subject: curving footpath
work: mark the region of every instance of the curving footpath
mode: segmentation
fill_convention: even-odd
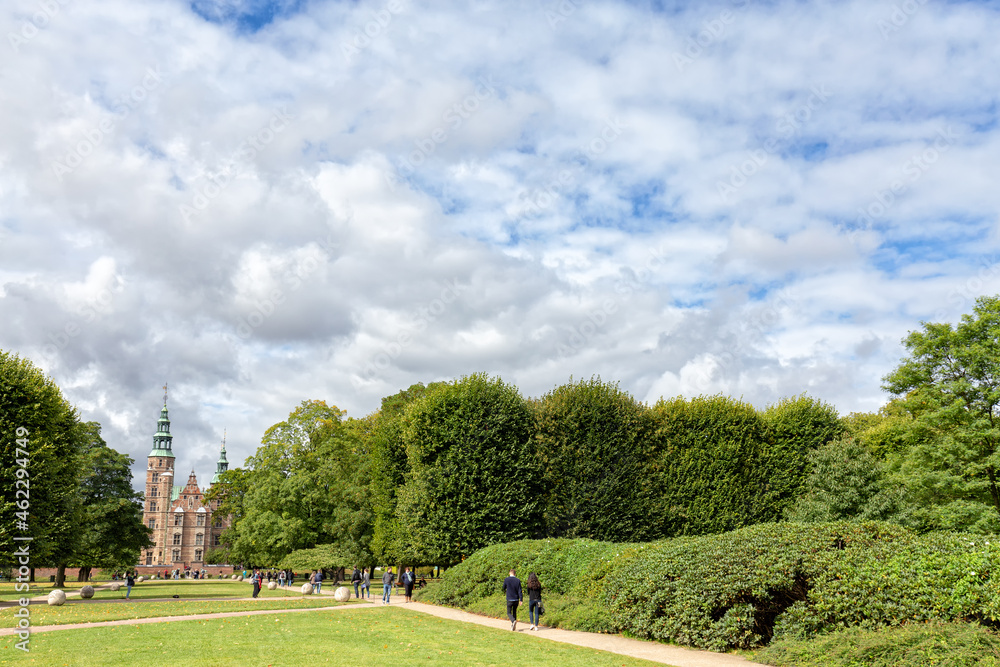
[[[732,654],[723,654],[627,638],[623,636],[565,630],[540,625],[538,633],[526,631],[530,624],[518,622],[521,627],[516,631],[543,640],[561,642],[679,667],[769,667]],[[340,606],[299,609],[230,612],[71,624],[32,627],[32,633],[101,627],[209,619],[269,614],[300,613],[354,609],[372,609],[384,606],[380,600]],[[416,602],[408,603],[400,601],[390,606],[447,619],[489,627],[509,632],[508,620],[477,615],[451,608]],[[0,636],[14,633],[14,629],[0,629]],[[333,589],[320,593],[324,595],[333,595]]]

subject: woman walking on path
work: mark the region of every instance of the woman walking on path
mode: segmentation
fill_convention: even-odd
[[[126,592],[125,599],[129,599],[131,589],[135,584],[135,578],[130,570],[126,575],[126,585],[127,589]]]
[[[411,568],[407,567],[402,577],[402,581],[404,585],[404,590],[405,602],[412,602],[412,592],[415,581],[415,576]]]
[[[542,587],[536,573],[529,573],[527,585],[529,600],[529,620],[532,624],[529,630],[537,632],[542,605],[541,593]]]
[[[362,581],[361,585],[362,597],[368,596],[366,597],[370,600],[370,573],[368,568],[364,568],[362,574]]]

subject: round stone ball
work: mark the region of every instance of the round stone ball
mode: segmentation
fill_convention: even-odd
[[[57,589],[50,592],[47,597],[47,604],[51,606],[59,606],[63,605],[66,601],[66,594],[61,590]]]
[[[309,582],[302,584],[301,589],[301,593],[304,595],[309,595],[313,593],[313,585]]]
[[[234,580],[236,580],[238,577],[238,575],[234,573],[234,574],[231,575],[231,579]]]
[[[137,583],[141,583],[141,582],[145,581],[145,576],[139,576],[136,580]]]
[[[110,584],[110,591],[115,592],[119,591],[121,586],[121,584],[117,582],[115,582]]]
[[[275,590],[277,587],[277,583],[273,581],[267,584],[267,588],[270,590]]]
[[[345,602],[349,601],[351,597],[351,593],[350,589],[344,586],[336,588],[334,595],[335,600],[339,602]]]
[[[81,588],[80,592],[81,598],[86,599],[93,598],[94,594],[94,589],[91,585],[86,585]]]

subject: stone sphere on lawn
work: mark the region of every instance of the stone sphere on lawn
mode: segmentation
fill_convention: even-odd
[[[301,591],[303,595],[308,595],[313,593],[313,585],[307,582],[301,585]]]
[[[94,594],[94,588],[89,585],[84,585],[80,590],[80,594],[81,598],[88,599],[93,598]]]
[[[244,581],[244,577],[241,575],[238,576],[238,581]]]
[[[61,590],[57,589],[50,592],[47,597],[47,604],[51,606],[59,606],[63,605],[66,601],[66,594]]]
[[[275,590],[277,587],[277,583],[272,581],[267,584],[267,588],[270,590]]]
[[[335,600],[339,602],[345,602],[349,601],[351,597],[351,593],[350,589],[344,586],[336,588],[334,595]]]
[[[231,579],[234,580],[236,580],[238,576],[238,575],[234,573],[234,574],[231,575]]]
[[[140,583],[146,580],[144,576],[139,576],[136,580],[137,583]]]
[[[110,591],[115,592],[119,591],[121,586],[121,584],[117,582],[115,582],[110,585]]]

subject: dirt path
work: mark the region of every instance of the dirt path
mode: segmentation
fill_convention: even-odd
[[[735,655],[716,653],[626,638],[622,636],[564,630],[541,626],[538,632],[528,631],[529,624],[519,622],[517,631],[542,639],[576,645],[679,667],[768,667]],[[88,628],[222,618],[253,615],[331,611],[350,609],[372,609],[384,606],[379,598],[371,601],[333,607],[318,607],[306,609],[270,610],[202,614],[47,626],[32,626],[32,633]],[[455,609],[416,602],[406,603],[399,597],[393,596],[392,606],[409,611],[428,614],[443,618],[509,631],[510,625],[506,620],[477,615]],[[16,630],[5,628],[0,630],[0,636],[13,634]],[[324,590],[323,595],[332,595],[335,588],[331,586],[329,590]],[[141,598],[132,602],[142,602]]]

